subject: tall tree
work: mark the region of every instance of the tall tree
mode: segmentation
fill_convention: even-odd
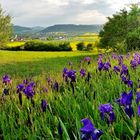
[[[126,40],[127,34],[133,31],[139,27],[140,25],[139,19],[140,15],[140,10],[138,6],[134,4],[129,8],[131,8],[130,11],[125,10],[127,9],[119,10],[121,11],[115,14],[111,17],[108,17],[108,22],[104,25],[103,29],[99,34],[101,38],[99,46],[105,48],[114,48],[116,47],[118,43],[127,41]]]
[[[5,13],[1,7],[0,5],[0,49],[4,47],[6,42],[8,41],[12,32],[12,30],[11,17],[9,15],[5,14]]]
[[[103,29],[100,33],[101,40],[100,41],[101,45],[103,48],[114,47],[118,41],[122,41],[124,38],[125,35],[126,37],[127,29],[127,18],[128,12],[124,9],[122,10],[118,13],[114,14],[112,17],[108,17],[108,22],[104,25]]]

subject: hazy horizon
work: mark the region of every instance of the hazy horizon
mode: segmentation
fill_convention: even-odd
[[[117,0],[119,1],[113,0],[52,0],[39,0],[41,1],[35,0],[0,0],[0,3],[3,9],[6,13],[11,15],[13,24],[27,27],[31,27],[38,26],[45,27],[52,26],[58,24],[69,24],[86,25],[103,24],[107,21],[106,17],[110,16],[115,13],[121,9],[125,7],[128,7],[128,4],[133,3],[131,2],[136,3],[140,1],[138,0]]]
[[[31,28],[38,27],[44,27],[44,28],[53,26],[58,25],[90,25],[88,26],[93,25],[104,25],[102,24],[68,24],[70,23],[65,24],[61,23],[63,24],[54,24],[47,26],[37,26],[39,25],[31,26],[25,26],[12,24],[15,26],[27,27]]]

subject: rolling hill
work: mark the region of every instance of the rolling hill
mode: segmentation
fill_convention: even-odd
[[[32,34],[36,33],[41,34],[53,33],[58,32],[63,32],[68,34],[71,33],[97,33],[102,29],[102,25],[83,25],[67,24],[57,24],[59,25],[55,25],[47,27],[46,28],[38,26],[34,27],[24,27],[16,25],[13,26],[13,33],[16,34]]]
[[[16,34],[30,34],[37,33],[44,29],[44,27],[37,26],[35,27],[26,27],[15,25],[13,27],[13,33]]]
[[[85,33],[90,32],[90,33],[92,32],[97,33],[102,29],[102,25],[82,25],[68,24],[58,24],[60,25],[56,25],[50,26],[41,31],[41,33],[57,32],[74,33]]]

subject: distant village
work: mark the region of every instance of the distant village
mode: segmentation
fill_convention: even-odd
[[[10,42],[15,42],[16,41],[21,42],[19,41],[23,42],[21,41],[32,40],[42,40],[46,41],[57,40],[66,40],[68,37],[73,36],[74,36],[74,34],[68,35],[69,34],[58,32],[60,33],[54,32],[49,32],[51,33],[43,34],[44,33],[40,34],[35,33],[37,34],[18,34],[14,35],[10,38]]]

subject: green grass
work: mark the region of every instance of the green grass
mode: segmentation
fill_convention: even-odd
[[[80,131],[79,131],[82,126],[80,120],[84,118],[88,118],[92,121],[96,128],[100,129],[105,133],[101,136],[101,140],[132,140],[137,129],[140,128],[139,123],[140,119],[137,114],[137,106],[135,102],[135,93],[137,89],[137,80],[139,79],[140,71],[140,66],[138,66],[136,70],[131,69],[129,64],[131,59],[124,59],[124,63],[128,66],[131,79],[135,85],[133,86],[134,98],[132,104],[135,114],[133,118],[129,119],[126,115],[123,108],[118,105],[115,100],[119,98],[121,93],[124,91],[128,92],[132,89],[121,82],[120,75],[113,72],[113,66],[117,64],[117,60],[111,60],[112,67],[110,71],[108,72],[103,71],[102,73],[96,72],[97,66],[97,56],[92,53],[78,52],[53,52],[16,52],[0,51],[0,72],[1,76],[6,73],[10,76],[12,83],[6,86],[2,84],[0,88],[1,93],[0,98],[0,139],[11,140],[9,139],[14,139],[45,140],[80,140]],[[22,93],[22,99],[23,103],[20,107],[18,95],[16,92],[16,86],[20,83],[22,83],[24,78],[27,78],[35,82],[35,89],[36,93],[33,99],[35,104],[30,100]],[[98,110],[99,105],[107,103],[109,102],[112,104],[114,112],[116,113],[116,119],[114,123],[109,125],[101,119],[100,114]],[[72,87],[69,82],[67,85],[63,80],[62,75],[62,71],[64,67],[71,68],[68,64],[69,60],[73,62],[72,69],[77,70],[76,77],[76,82],[74,85],[75,93],[72,92]],[[59,86],[59,92],[55,91],[47,84],[46,80],[48,77],[52,77],[52,83],[58,80]],[[91,73],[92,77],[88,83],[86,80],[87,74],[85,78],[81,78],[79,72],[81,68],[84,68],[86,71]],[[42,113],[40,105],[42,99],[46,99],[48,103],[47,111]],[[90,66],[84,60],[81,64],[78,62],[86,56],[91,56],[92,60]],[[59,136],[58,131],[58,126],[60,122],[63,133],[62,137]],[[10,90],[9,95],[2,96],[4,87]],[[44,87],[48,89],[48,94],[43,89]],[[107,55],[106,58],[112,58]],[[138,135],[137,140],[139,140],[140,138]]]
[[[68,64],[69,61],[73,61],[74,64],[77,64],[80,60],[81,59],[86,56],[96,55],[96,54],[88,52],[37,52],[15,51],[9,52],[11,51],[0,51],[0,66],[1,64],[0,71],[0,75],[3,76],[1,75],[8,73],[6,74],[21,76],[23,77],[31,75],[37,75],[39,74],[48,72],[51,73],[55,72],[56,73],[61,72],[64,66]]]

